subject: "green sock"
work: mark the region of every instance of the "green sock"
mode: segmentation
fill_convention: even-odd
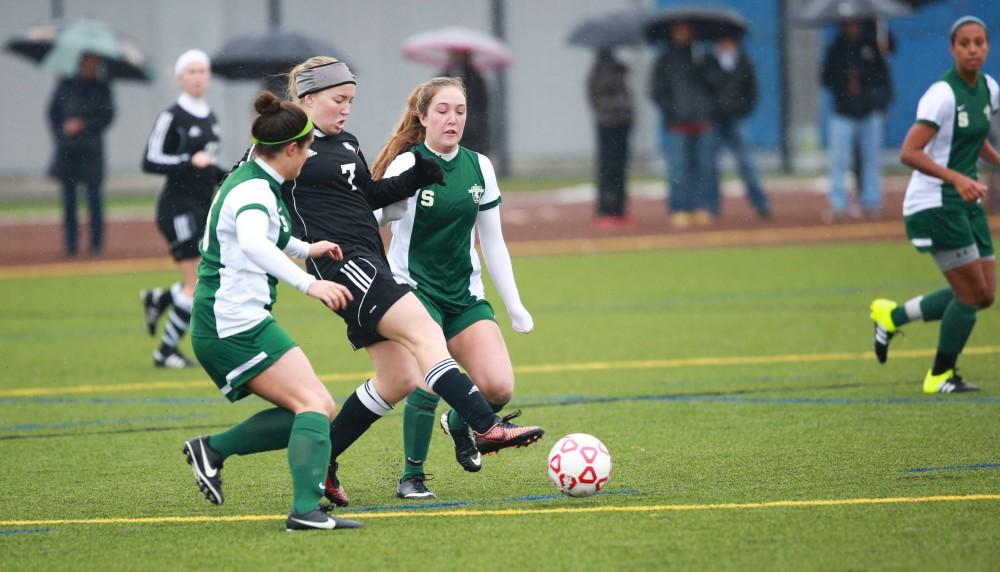
[[[944,288],[924,296],[919,303],[923,321],[936,321],[942,319],[947,307],[954,297],[953,291],[949,288]]]
[[[452,409],[449,413],[448,421],[449,427],[449,431],[456,431],[460,432],[468,430],[468,424]],[[493,412],[498,413],[506,406],[507,402],[499,404],[495,404],[491,402],[488,402]]]
[[[220,433],[208,436],[209,445],[225,459],[232,455],[246,455],[263,452],[283,449],[288,446],[290,433],[295,416],[292,412],[286,409],[276,407],[261,411],[227,430]]]
[[[953,291],[949,288],[944,288],[928,294],[911,299],[892,310],[891,317],[894,324],[898,327],[917,319],[927,322],[941,320],[948,303],[953,299]]]
[[[941,319],[940,334],[938,346],[938,352],[946,354],[959,355],[964,347],[975,325],[977,308],[962,301],[957,298],[953,298],[945,310]]]
[[[424,473],[424,463],[428,455],[430,443],[435,423],[435,410],[441,398],[418,387],[407,397],[403,415],[403,434],[405,458],[402,480]]]
[[[293,509],[301,515],[317,509],[324,492],[324,485],[330,458],[330,421],[326,415],[316,412],[305,412],[295,416],[288,442],[288,461],[292,477],[293,491]]]

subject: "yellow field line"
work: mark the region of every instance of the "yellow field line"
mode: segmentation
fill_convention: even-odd
[[[968,495],[939,495],[935,496],[838,499],[793,500],[763,502],[660,505],[604,506],[525,509],[415,511],[357,513],[343,513],[343,515],[360,520],[394,518],[450,517],[514,516],[528,516],[558,514],[614,513],[645,513],[677,511],[745,510],[752,509],[829,507],[898,504],[918,504],[944,502],[1000,501],[1000,494],[972,494]],[[286,515],[226,515],[219,516],[121,517],[82,519],[0,520],[0,526],[48,526],[78,524],[165,524],[274,521],[284,519]]]
[[[757,365],[843,361],[865,361],[873,359],[870,352],[841,352],[843,353],[785,354],[762,356],[750,356],[679,358],[658,360],[616,361],[526,365],[514,368],[517,374],[535,374],[619,370],[658,369],[743,365]],[[148,391],[160,389],[203,388],[208,382],[203,379],[182,381],[153,381],[132,383],[39,388],[29,387],[0,390],[0,397],[27,397],[53,395],[88,394],[111,392]],[[345,381],[364,379],[373,375],[372,371],[320,375],[320,379],[326,382]],[[936,349],[913,349],[909,350],[893,350],[893,359],[930,357],[935,355]],[[978,346],[965,348],[962,355],[991,355],[1000,353],[1000,346]]]

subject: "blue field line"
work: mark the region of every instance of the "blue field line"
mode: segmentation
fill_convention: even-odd
[[[496,503],[519,502],[535,502],[567,498],[567,495],[536,495],[515,497],[503,499],[491,499],[460,501],[454,501],[408,505],[386,505],[343,510],[343,512],[360,513],[390,511],[416,511],[443,508],[449,508]],[[598,492],[594,495],[630,495],[639,494],[639,490],[631,489]]]
[[[14,529],[0,530],[0,535],[10,535],[25,534],[42,533],[46,533],[50,531],[50,528],[35,528],[31,529]]]
[[[137,404],[172,405],[202,405],[207,404],[214,405],[226,403],[218,398],[170,397],[150,397],[144,398],[128,397],[54,397],[32,396],[34,397],[0,397],[0,405],[7,404],[96,404],[100,405]]]
[[[923,473],[941,471],[966,470],[996,469],[1000,469],[1000,463],[982,463],[979,464],[933,467],[923,467],[899,470],[900,473]]]
[[[755,397],[724,395],[678,395],[618,396],[556,396],[520,401],[513,405],[525,407],[534,406],[600,403],[657,401],[690,402],[705,402],[753,404],[806,405],[850,405],[873,404],[905,405],[916,404],[941,404],[1000,403],[1000,397],[908,397],[866,398],[820,398],[798,397]]]
[[[196,413],[186,415],[151,417],[123,418],[108,420],[97,419],[93,420],[72,421],[53,423],[43,423],[0,426],[0,431],[27,431],[74,427],[83,427],[111,425],[132,424],[154,422],[183,420],[206,417],[212,415],[208,413]]]

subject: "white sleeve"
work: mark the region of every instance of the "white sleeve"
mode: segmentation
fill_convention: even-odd
[[[278,247],[267,238],[269,215],[259,208],[243,209],[236,217],[236,233],[240,248],[249,259],[263,269],[269,274],[293,286],[303,293],[307,293],[309,287],[316,279],[307,273],[290,260]]]
[[[310,244],[298,239],[294,237],[290,237],[288,242],[282,251],[289,256],[294,258],[305,259],[309,257],[309,252]]]
[[[493,166],[489,158],[479,153],[479,163],[485,182],[485,186],[484,193],[479,203],[480,209],[491,208],[496,205],[494,203],[498,204],[501,197],[499,187]]]
[[[513,329],[519,333],[530,333],[533,329],[533,319],[521,301],[515,279],[510,256],[503,237],[499,208],[490,208],[479,213],[475,222],[486,265],[490,277],[497,289],[511,318]]]
[[[385,226],[393,222],[401,219],[406,215],[409,199],[403,199],[375,211],[374,214],[380,226]],[[399,155],[393,160],[387,168],[382,178],[397,176],[415,165],[415,155],[411,152],[407,152]]]
[[[996,114],[1000,109],[1000,87],[992,76],[984,74],[988,88],[989,94],[989,101],[991,108],[991,113]]]
[[[951,124],[954,120],[955,108],[955,96],[951,88],[946,82],[938,81],[931,86],[920,99],[917,110],[916,121],[922,123],[931,124],[939,129],[943,126]]]

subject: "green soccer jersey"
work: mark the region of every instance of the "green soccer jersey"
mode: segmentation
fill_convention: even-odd
[[[1000,107],[1000,90],[996,81],[988,75],[981,73],[975,86],[970,86],[959,77],[953,68],[936,81],[919,100],[916,122],[934,127],[937,131],[924,150],[934,162],[974,179],[978,176],[977,165],[978,157],[989,130],[992,116]],[[906,217],[922,210],[941,207],[945,204],[963,204],[962,200],[953,186],[941,180],[915,170],[912,174],[904,200],[903,213]]]
[[[421,143],[411,150],[425,157],[436,157],[444,172],[445,185],[433,185],[420,190],[408,200],[406,215],[392,224],[393,237],[389,248],[388,257],[396,280],[406,283],[433,301],[445,312],[458,312],[484,295],[480,261],[475,246],[475,226],[479,212],[498,207],[502,199],[489,158],[459,146],[455,155],[444,158],[436,155]],[[386,176],[392,176],[410,167],[414,160],[411,154],[405,153],[396,158],[386,172]]]
[[[268,317],[276,299],[276,279],[246,257],[239,244],[236,229],[236,218],[241,212],[251,209],[258,209],[265,212],[269,219],[267,238],[283,249],[289,240],[291,227],[288,212],[281,198],[280,176],[264,163],[256,159],[243,164],[226,178],[213,200],[205,232],[200,244],[202,259],[199,265],[192,317],[192,335],[224,338],[250,329]]]

